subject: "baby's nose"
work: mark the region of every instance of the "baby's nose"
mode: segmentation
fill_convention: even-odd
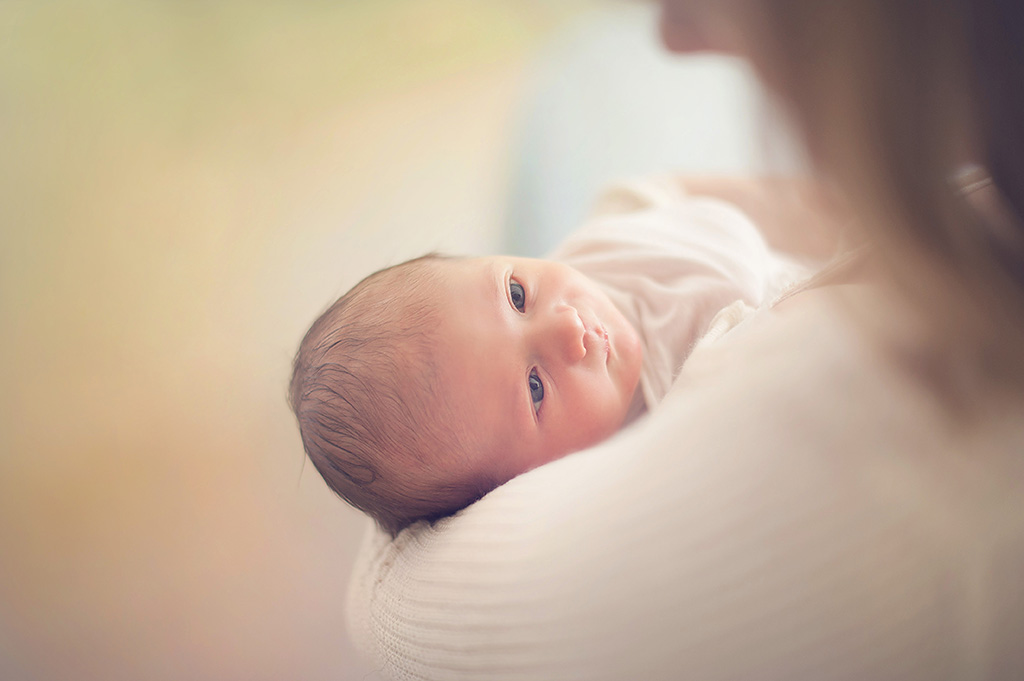
[[[587,351],[584,342],[586,328],[580,316],[575,308],[566,304],[558,306],[553,310],[549,326],[550,337],[548,341],[561,360],[571,363],[579,361],[585,356]]]

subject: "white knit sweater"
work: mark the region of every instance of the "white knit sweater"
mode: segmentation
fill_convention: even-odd
[[[875,290],[843,287],[803,293],[779,310],[763,310],[714,344],[696,349],[663,404],[610,441],[518,477],[452,518],[409,528],[393,541],[372,532],[357,564],[348,604],[352,631],[386,676],[395,679],[536,679],[858,680],[1024,679],[1024,399],[986,403],[984,422],[967,425],[949,420],[912,368],[914,332]],[[870,312],[891,334],[869,340],[852,317]]]

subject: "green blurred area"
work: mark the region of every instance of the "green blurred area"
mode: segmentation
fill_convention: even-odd
[[[260,162],[283,147],[303,128],[357,106],[472,71],[515,62],[560,21],[576,12],[582,3],[517,2],[497,0],[380,0],[324,2],[161,2],[121,0],[0,2],[0,142],[5,150],[0,163],[0,217],[3,221],[4,270],[33,284],[56,275],[53,255],[81,253],[81,238],[120,240],[123,228],[135,233],[147,225],[120,223],[126,206],[150,190],[130,187],[133,183],[181,181],[182,173],[167,179],[165,170],[190,157],[202,164],[198,201],[204,185],[218,185],[226,157],[239,164]],[[15,282],[6,281],[7,304],[22,304],[9,297]],[[118,198],[118,187],[128,184],[128,191]]]
[[[8,102],[32,106],[67,105],[76,118],[107,117],[117,108],[126,121],[142,119],[164,126],[167,134],[182,139],[227,123],[238,115],[278,118],[300,117],[325,106],[442,76],[467,66],[505,58],[535,41],[540,30],[578,3],[503,2],[492,0],[377,0],[325,2],[200,2],[104,1],[78,2],[70,1],[0,3],[0,19],[5,35],[0,44],[0,72]]]
[[[5,223],[4,250],[25,250],[30,259],[4,263],[28,275],[46,265],[30,253],[69,245],[61,239],[89,226],[92,199],[107,186],[172,163],[167,156],[203,155],[216,148],[242,157],[276,147],[293,132],[341,110],[473,70],[518,60],[552,28],[586,3],[494,0],[377,0],[325,2],[165,2],[121,0],[0,2],[0,142],[5,150],[0,163],[0,217]]]
[[[353,661],[342,618],[345,579],[363,520],[330,495],[304,461],[284,395],[291,354],[305,327],[332,296],[389,259],[440,246],[472,248],[497,229],[503,158],[526,64],[554,30],[593,3],[531,0],[400,0],[261,2],[8,0],[0,7],[0,546],[0,678],[153,679],[364,679],[369,671]]]

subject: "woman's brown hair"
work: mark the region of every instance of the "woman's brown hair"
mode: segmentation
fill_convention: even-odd
[[[885,271],[934,324],[936,345],[970,358],[986,372],[1020,386],[1024,379],[1024,64],[1024,7],[1016,0],[735,0],[739,4],[751,58],[767,83],[783,100],[801,131],[814,165],[842,188]],[[957,170],[972,163],[988,172],[991,196],[982,201],[967,201],[955,187]]]

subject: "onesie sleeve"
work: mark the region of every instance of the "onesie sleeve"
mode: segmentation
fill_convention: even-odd
[[[591,210],[591,218],[620,214],[626,214],[648,209],[667,206],[680,202],[687,194],[683,186],[672,176],[664,175],[620,181],[605,188],[598,196]]]
[[[649,406],[660,401],[670,387],[680,367],[713,318],[722,309],[738,300],[754,308],[772,299],[786,285],[804,276],[803,269],[770,250],[753,222],[736,207],[719,199],[689,196],[678,182],[666,176],[620,183],[609,188],[597,199],[593,216],[554,251],[551,257],[574,267],[603,287],[639,331],[646,351],[640,383]]]

